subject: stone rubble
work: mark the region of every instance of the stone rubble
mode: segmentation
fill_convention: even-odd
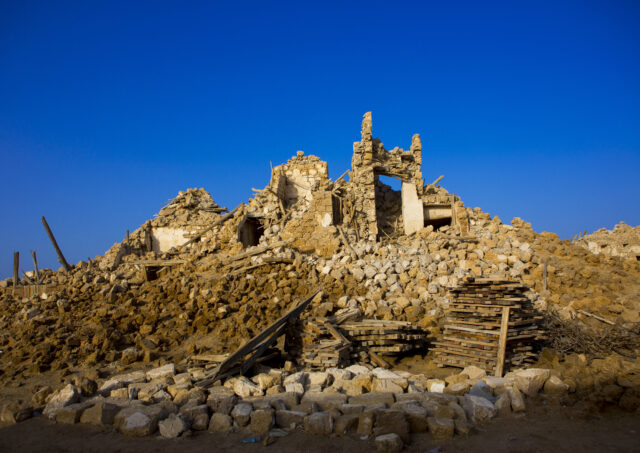
[[[230,354],[320,287],[324,297],[311,305],[301,317],[328,318],[352,309],[366,319],[410,322],[436,338],[441,335],[450,303],[449,290],[467,278],[513,279],[531,288],[527,295],[537,310],[597,333],[609,327],[590,313],[633,333],[640,322],[640,265],[635,254],[637,228],[617,225],[613,233],[598,232],[571,242],[550,233],[534,233],[530,224],[516,217],[508,225],[478,208],[469,208],[437,183],[424,185],[421,138],[415,134],[409,150],[388,149],[372,135],[371,114],[362,123],[361,140],[355,143],[351,169],[346,176],[330,181],[326,162],[301,151],[284,164],[272,168],[269,184],[232,212],[220,207],[204,189],[189,189],[168,202],[154,217],[99,257],[77,263],[69,272],[41,269],[39,276],[47,291],[36,294],[13,294],[9,278],[0,282],[0,386],[20,386],[39,376],[55,376],[57,384],[34,386],[31,401],[3,402],[0,414],[3,423],[19,422],[39,413],[57,422],[113,426],[125,435],[179,437],[194,431],[244,432],[267,436],[275,430],[302,430],[320,435],[359,435],[371,440],[379,451],[398,451],[411,441],[411,433],[428,432],[437,441],[468,434],[491,418],[526,411],[530,399],[604,401],[632,412],[640,408],[640,364],[635,351],[594,356],[543,349],[534,368],[510,370],[504,377],[487,376],[484,370],[471,366],[456,374],[402,372],[402,359],[389,358],[394,370],[378,368],[364,360],[345,367],[310,371],[286,361],[284,370],[256,364],[253,373],[198,388],[208,369],[193,363],[194,354]],[[380,180],[380,175],[402,179],[402,191],[394,191]],[[19,282],[26,287],[32,274]]]

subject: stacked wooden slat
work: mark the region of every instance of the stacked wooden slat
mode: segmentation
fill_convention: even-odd
[[[326,318],[308,318],[293,323],[288,330],[286,339],[288,352],[295,358],[298,364],[310,368],[323,368],[348,366],[350,361],[351,343],[338,332],[333,324],[329,323]]]
[[[530,300],[525,293],[530,289],[521,283],[505,280],[476,279],[467,281],[449,291],[452,297],[441,339],[432,343],[435,347],[435,362],[440,366],[464,367],[470,365],[475,365],[495,374],[501,374],[504,367],[521,365],[535,361],[534,342],[543,338],[544,333],[539,326],[542,316],[537,315]]]
[[[426,335],[422,329],[404,321],[390,321],[368,319],[357,322],[345,323],[339,326],[340,329],[353,346],[351,354],[352,359],[359,361],[368,361],[370,352],[383,355],[402,353],[424,348],[426,341]]]

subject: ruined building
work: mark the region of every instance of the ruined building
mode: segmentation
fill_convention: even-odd
[[[379,139],[373,138],[371,113],[367,112],[362,121],[361,140],[353,145],[352,168],[335,181],[329,180],[328,164],[319,158],[300,151],[285,163],[272,168],[269,185],[262,190],[255,190],[255,196],[239,209],[239,213],[214,243],[205,237],[199,240],[199,247],[213,249],[223,242],[240,249],[255,246],[273,240],[284,240],[300,251],[317,253],[324,256],[331,256],[344,241],[377,240],[411,234],[428,226],[436,230],[450,226],[465,235],[468,229],[467,211],[457,196],[449,193],[436,183],[425,185],[421,171],[422,149],[419,134],[413,135],[410,149],[406,151],[397,147],[387,151]],[[218,206],[204,190],[191,190],[180,195],[161,210],[159,214],[136,231],[118,253],[114,264],[128,254],[142,255],[147,252],[164,253],[183,245],[199,233],[226,209]],[[401,191],[394,190],[380,180],[381,175],[401,180]]]

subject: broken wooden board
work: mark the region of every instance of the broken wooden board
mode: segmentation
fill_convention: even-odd
[[[207,379],[196,384],[202,387],[209,385],[215,382],[228,374],[234,367],[238,367],[240,372],[247,372],[246,363],[250,362],[254,364],[259,355],[267,350],[269,346],[276,342],[278,337],[283,334],[288,321],[292,319],[297,318],[313,299],[322,294],[319,289],[309,297],[239,348],[224,361],[220,365],[215,373],[208,379]],[[245,357],[250,354],[252,355],[245,362],[241,363]]]

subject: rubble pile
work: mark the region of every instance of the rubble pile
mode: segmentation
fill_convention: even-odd
[[[519,217],[506,224],[478,208],[470,208],[439,184],[440,178],[424,186],[420,137],[413,136],[410,150],[388,149],[372,135],[371,115],[365,115],[360,141],[355,143],[351,170],[332,182],[326,162],[300,151],[284,164],[272,168],[269,185],[232,211],[218,206],[204,189],[189,189],[168,202],[155,217],[127,235],[102,256],[74,265],[70,271],[39,270],[41,289],[27,297],[12,289],[12,279],[0,281],[0,386],[31,390],[34,399],[6,405],[2,419],[18,421],[44,410],[43,414],[60,422],[114,425],[125,434],[175,437],[191,430],[247,430],[271,438],[274,429],[288,430],[297,427],[316,434],[355,432],[376,439],[381,448],[406,445],[412,432],[428,431],[439,440],[469,433],[473,426],[497,415],[525,409],[525,398],[541,394],[560,398],[577,398],[595,387],[603,399],[631,411],[640,407],[640,372],[637,349],[597,351],[606,360],[572,354],[572,348],[539,351],[528,344],[512,343],[507,353],[507,375],[489,376],[477,367],[438,369],[431,343],[451,336],[447,316],[459,309],[466,282],[480,281],[517,286],[515,322],[521,328],[536,316],[559,320],[584,333],[616,328],[635,336],[640,318],[640,261],[619,251],[633,248],[633,228],[622,226],[607,236],[620,237],[620,247],[587,244],[598,241],[602,232],[571,242],[551,233],[537,233]],[[261,333],[315,291],[322,291],[288,327],[288,335],[276,345],[281,356],[268,363],[252,362],[242,376],[211,379],[222,360]],[[496,322],[496,309],[466,303],[465,323]],[[404,371],[406,356],[416,354],[425,371]],[[402,180],[402,189],[396,192],[379,180],[382,175]],[[201,367],[193,365],[196,356],[217,357]],[[536,369],[515,369],[538,358]],[[30,272],[18,284],[31,288]]]
[[[573,241],[575,243],[586,248],[591,252],[596,255],[601,253],[610,256],[639,261],[640,259],[640,226],[633,227],[628,225],[623,222],[619,222],[612,230],[602,228],[589,235],[583,235]]]

